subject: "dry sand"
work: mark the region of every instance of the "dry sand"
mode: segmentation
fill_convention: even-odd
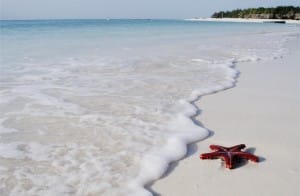
[[[220,196],[295,196],[300,195],[300,103],[300,41],[299,37],[289,44],[290,54],[281,59],[238,64],[237,69],[241,71],[236,87],[216,94],[205,96],[199,101],[198,105],[201,110],[201,114],[198,119],[205,127],[212,131],[212,135],[205,140],[191,146],[189,155],[179,162],[173,163],[165,177],[153,184],[150,188],[156,196]],[[250,151],[261,157],[261,162],[257,164],[249,162],[233,170],[225,169],[220,160],[199,160],[199,154],[209,151],[209,144],[232,145],[245,143]]]

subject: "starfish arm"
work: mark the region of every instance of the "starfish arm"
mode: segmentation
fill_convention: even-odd
[[[218,158],[223,157],[223,154],[225,153],[221,152],[212,152],[210,153],[204,153],[200,155],[200,158],[203,159],[214,159]]]
[[[238,145],[227,148],[231,151],[238,151],[243,149],[247,146],[244,144],[240,144]]]
[[[256,156],[252,154],[245,152],[237,152],[236,151],[235,156],[240,157],[245,159],[250,160],[254,162],[259,162],[259,157]]]
[[[225,163],[225,167],[231,169],[233,168],[233,159],[231,158],[233,158],[231,155],[227,154],[222,154],[222,159],[223,159]]]
[[[222,146],[216,145],[211,145],[209,146],[211,150],[216,151],[228,151],[228,148]]]

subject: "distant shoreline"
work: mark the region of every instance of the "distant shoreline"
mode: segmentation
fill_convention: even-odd
[[[296,20],[278,19],[258,19],[248,18],[250,19],[242,18],[192,18],[190,19],[186,19],[184,20],[191,21],[202,21],[219,22],[239,22],[246,23],[244,22],[255,23],[280,23],[295,24],[299,24],[300,26],[300,20]]]

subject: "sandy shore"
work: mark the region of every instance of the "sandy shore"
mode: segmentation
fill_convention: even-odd
[[[300,24],[300,20],[291,20],[273,19],[254,19],[248,18],[250,19],[242,18],[190,18],[192,19],[187,19],[185,20],[194,21],[202,21],[219,22],[245,22],[256,23],[273,22],[285,21],[285,23],[292,24]]]
[[[203,97],[198,104],[202,112],[198,119],[204,126],[212,131],[212,137],[191,146],[189,156],[178,163],[173,163],[169,172],[160,180],[150,187],[156,195],[167,196],[215,196],[220,195],[241,196],[252,196],[256,195],[265,196],[300,195],[300,156],[299,152],[300,146],[300,64],[300,41],[299,37],[289,45],[291,53],[281,59],[238,64],[237,68],[241,73],[236,87],[219,93]],[[249,149],[261,158],[261,162],[257,164],[251,162],[232,170],[225,169],[220,160],[200,160],[198,154],[209,151],[208,145],[213,144],[228,145],[228,146],[241,143],[245,143]]]

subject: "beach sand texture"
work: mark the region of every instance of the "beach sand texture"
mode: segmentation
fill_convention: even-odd
[[[299,152],[300,146],[299,140],[300,136],[300,82],[299,78],[300,70],[300,40],[299,36],[293,42],[289,44],[290,54],[281,59],[253,62],[241,63],[237,65],[237,69],[241,71],[236,87],[216,94],[205,96],[197,103],[202,113],[198,119],[203,125],[211,131],[211,137],[196,144],[190,145],[190,153],[184,160],[172,164],[165,177],[155,183],[150,188],[156,196],[180,196],[184,195],[195,196],[212,196],[221,195],[225,196],[254,195],[265,196],[300,195],[300,156]],[[199,154],[209,151],[209,144],[217,144],[230,146],[244,142],[250,151],[259,156],[261,160],[258,164],[250,162],[232,170],[225,169],[220,160],[199,160]]]

